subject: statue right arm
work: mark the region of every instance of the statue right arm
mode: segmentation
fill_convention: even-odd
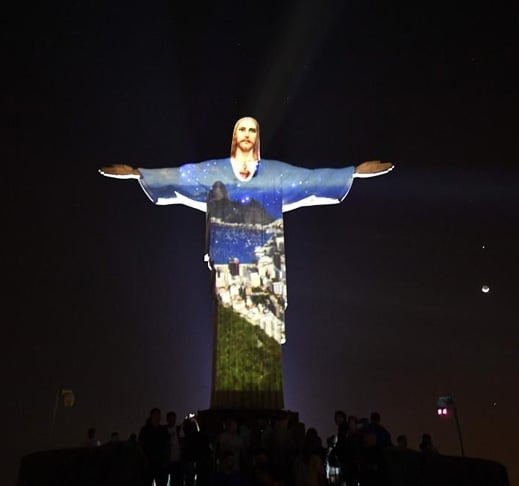
[[[128,165],[122,164],[114,164],[114,165],[102,167],[99,171],[99,173],[107,177],[122,179],[138,179],[142,176],[139,170]]]
[[[181,204],[206,212],[207,186],[202,176],[206,177],[206,169],[218,169],[214,161],[207,161],[202,163],[187,164],[177,167],[156,168],[150,169],[143,168],[137,169],[125,164],[117,164],[99,169],[99,173],[105,176],[120,179],[137,179],[141,187],[152,202],[158,205]]]

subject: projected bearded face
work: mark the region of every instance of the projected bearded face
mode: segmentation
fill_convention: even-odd
[[[239,120],[236,124],[234,129],[231,153],[233,157],[236,155],[236,149],[239,148],[241,152],[246,153],[252,152],[255,159],[259,159],[259,124],[253,117],[246,117]]]
[[[248,151],[252,150],[256,143],[257,133],[257,128],[254,122],[250,119],[246,119],[238,124],[236,136],[238,146],[244,151]]]

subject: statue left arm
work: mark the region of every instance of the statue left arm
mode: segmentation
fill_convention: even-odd
[[[364,162],[355,167],[355,170],[353,176],[355,178],[366,178],[373,177],[385,174],[391,171],[394,167],[393,163],[387,162],[383,162],[376,160],[374,161],[370,161]]]
[[[300,207],[339,203],[345,198],[349,191],[355,178],[367,178],[385,174],[393,169],[393,163],[383,162],[375,160],[362,163],[355,167],[351,166],[340,168],[324,168],[310,169],[293,166],[289,164],[273,161],[268,162],[279,168],[280,180],[282,185],[283,197],[283,212],[291,211]]]

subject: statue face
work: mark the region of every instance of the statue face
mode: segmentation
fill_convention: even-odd
[[[236,129],[236,144],[243,152],[247,152],[251,151],[255,147],[257,139],[258,131],[257,126],[254,120],[250,118],[244,118],[238,125]]]

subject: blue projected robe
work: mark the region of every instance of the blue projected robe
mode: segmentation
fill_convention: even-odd
[[[215,333],[211,407],[238,408],[283,408],[281,361],[281,345],[285,340],[284,314],[287,300],[283,223],[283,213],[304,206],[339,203],[348,193],[353,181],[354,167],[335,169],[306,169],[278,161],[261,159],[252,178],[245,182],[235,175],[230,158],[187,164],[175,168],[153,169],[139,169],[141,186],[151,200],[157,205],[182,204],[207,212],[207,255],[213,274],[213,286],[215,297]]]

